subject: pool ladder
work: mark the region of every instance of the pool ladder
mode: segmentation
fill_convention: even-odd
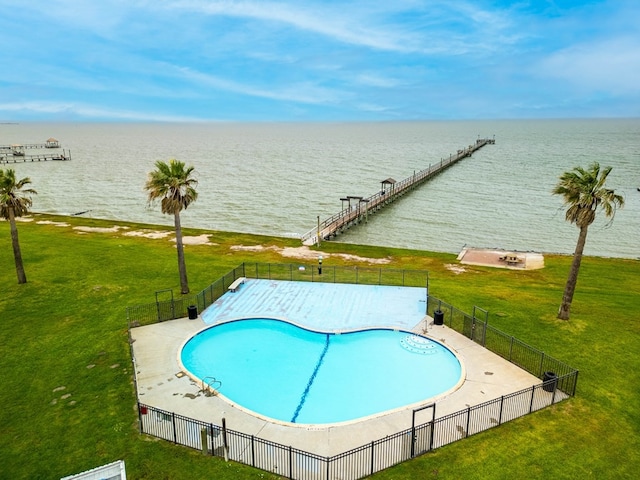
[[[202,378],[202,386],[201,391],[205,393],[206,396],[216,396],[220,387],[221,387],[222,383],[214,377],[210,376]]]

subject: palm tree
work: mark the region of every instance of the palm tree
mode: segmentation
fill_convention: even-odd
[[[564,196],[564,204],[568,207],[566,213],[566,220],[577,225],[580,230],[574,256],[557,318],[564,320],[569,320],[570,309],[576,285],[586,239],[588,227],[594,222],[597,208],[602,209],[607,217],[611,218],[609,225],[612,221],[617,208],[624,206],[624,198],[604,186],[612,167],[606,167],[601,170],[599,163],[595,162],[586,170],[580,167],[576,167],[571,171],[562,174],[552,193]]]
[[[188,294],[189,290],[184,254],[180,218],[180,212],[186,208],[198,198],[195,188],[198,182],[192,175],[194,170],[193,166],[185,168],[185,163],[171,158],[168,163],[161,161],[155,162],[156,170],[149,173],[149,177],[144,188],[148,191],[148,200],[151,205],[156,199],[161,199],[161,211],[165,214],[174,214],[174,219],[181,289],[181,294]]]
[[[15,218],[28,214],[32,203],[31,195],[38,193],[35,190],[24,187],[32,182],[28,177],[16,181],[15,171],[12,168],[5,171],[0,169],[0,216],[10,222],[10,229],[17,275],[19,284],[25,284],[27,280],[23,264]]]

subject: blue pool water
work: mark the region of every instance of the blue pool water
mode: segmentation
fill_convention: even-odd
[[[257,413],[281,421],[303,424],[338,423],[372,415],[429,399],[455,387],[461,379],[462,371],[460,363],[453,353],[437,342],[404,331],[377,329],[338,334],[310,331],[283,321],[268,319],[246,319],[225,323],[206,329],[189,340],[182,349],[181,360],[186,370],[200,379],[212,377],[221,382],[218,392],[233,402]]]

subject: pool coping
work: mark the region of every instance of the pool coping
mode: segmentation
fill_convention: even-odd
[[[207,396],[196,382],[183,372],[177,360],[181,347],[187,339],[211,324],[205,324],[200,316],[194,320],[185,318],[156,324],[131,328],[132,351],[139,401],[146,405],[216,425],[220,425],[224,417],[228,428],[261,438],[324,456],[332,456],[361,446],[410,427],[413,419],[415,404],[370,418],[330,426],[310,425],[282,425],[254,416],[216,396]],[[444,325],[435,325],[431,317],[425,317],[410,330],[441,343],[457,354],[463,363],[466,372],[464,383],[455,391],[436,401],[435,417],[440,418],[467,408],[540,384],[541,380]],[[416,418],[417,425],[432,419],[428,418]]]
[[[350,420],[321,424],[295,423],[273,418],[247,408],[225,396],[209,386],[206,387],[210,395],[215,395],[227,402],[228,404],[262,420],[288,427],[305,429],[311,427],[315,429],[326,429],[345,426],[350,424],[359,423],[372,419],[408,409],[416,409],[431,404],[436,403],[441,399],[446,397],[460,388],[464,384],[466,377],[466,369],[464,361],[460,358],[455,350],[433,338],[418,332],[396,327],[382,327],[378,326],[344,329],[318,330],[293,321],[284,317],[279,318],[271,317],[267,319],[284,322],[305,330],[317,333],[337,335],[354,333],[375,330],[389,330],[427,338],[439,344],[453,354],[460,364],[461,374],[456,384],[444,391],[422,400]],[[182,372],[192,380],[194,384],[200,384],[206,396],[204,380],[194,374],[183,365],[181,353],[186,344],[194,337],[209,329],[231,322],[254,319],[258,317],[237,317],[223,320],[214,324],[207,325],[194,333],[183,341],[177,352],[177,362]]]

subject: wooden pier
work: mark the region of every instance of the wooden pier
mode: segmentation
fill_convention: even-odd
[[[64,161],[71,160],[71,156],[70,152],[50,151],[60,149],[60,142],[51,136],[45,143],[35,144],[22,144],[0,145],[0,164],[11,164],[32,162],[53,161]],[[26,150],[45,150],[45,153],[26,154]]]
[[[476,151],[488,144],[495,144],[495,138],[478,138],[475,143],[442,160],[426,169],[422,170],[403,180],[398,182],[391,178],[386,179],[381,182],[381,190],[370,197],[350,196],[341,198],[342,204],[342,211],[322,221],[318,218],[318,223],[316,227],[301,236],[302,244],[307,245],[319,245],[321,241],[331,239],[352,226],[356,225],[363,221],[368,221],[368,216],[376,212],[385,206],[400,198],[428,180],[437,175],[447,168],[464,158],[469,157]]]
[[[33,144],[20,144],[4,145],[0,145],[0,151],[4,150],[8,150],[12,152],[16,151],[23,151],[26,149],[39,149],[60,148],[61,146],[58,140],[52,137],[47,139],[45,143]]]
[[[33,162],[56,161],[66,161],[71,160],[71,153],[64,150],[62,153],[47,153],[31,155],[14,155],[0,152],[0,164],[12,164]]]

